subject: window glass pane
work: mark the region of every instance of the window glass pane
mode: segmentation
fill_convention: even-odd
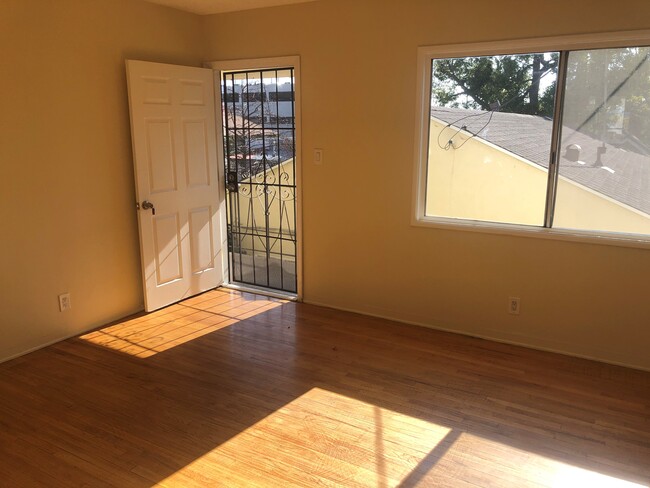
[[[625,48],[576,51],[569,53],[563,119],[558,185],[553,227],[644,234],[650,234],[650,63],[650,48]]]
[[[517,224],[543,225],[544,218],[553,111],[559,54],[554,52],[528,54],[438,59],[432,61],[431,105],[425,215]]]

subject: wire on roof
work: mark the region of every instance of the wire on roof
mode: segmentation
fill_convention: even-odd
[[[449,150],[450,148],[459,149],[469,140],[481,133],[490,123],[494,114],[494,111],[486,111],[479,114],[471,114],[460,118],[448,124],[442,129],[440,131],[437,138],[437,142],[439,147],[444,150]],[[444,146],[440,143],[440,138],[443,132],[448,128],[455,125],[463,120],[473,117],[477,117],[486,115],[489,114],[488,121],[475,133],[468,130],[466,124],[457,129]],[[453,138],[463,130],[468,131],[471,135],[457,147],[453,147]]]
[[[477,114],[473,114],[462,117],[446,125],[438,134],[437,141],[439,147],[444,150],[449,150],[450,148],[459,149],[469,140],[481,133],[490,123],[495,112],[496,111],[501,111],[502,108],[506,107],[514,101],[530,93],[532,85],[522,92],[512,97],[502,104],[498,101],[495,103],[496,109]],[[468,130],[466,125],[461,127],[452,135],[444,146],[440,143],[440,138],[443,132],[448,128],[468,118],[482,116],[488,114],[490,114],[488,121],[475,133]],[[468,131],[471,135],[457,147],[453,147],[453,138],[463,130]],[[545,76],[553,71],[554,67],[550,67],[540,76],[539,80],[543,79]],[[639,66],[634,71],[638,70]]]

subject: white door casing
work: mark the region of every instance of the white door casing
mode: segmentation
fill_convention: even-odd
[[[296,233],[296,256],[297,290],[294,298],[292,298],[283,292],[277,293],[272,290],[261,290],[264,288],[252,288],[228,282],[228,245],[224,241],[224,285],[232,288],[261,293],[286,299],[294,299],[302,302],[303,296],[302,201],[302,165],[301,94],[302,88],[300,60],[298,55],[280,57],[218,61],[213,61],[203,64],[214,69],[216,102],[220,112],[222,107],[221,88],[221,82],[223,74],[232,71],[268,69],[293,67],[294,73],[294,93],[295,161],[295,177],[296,187],[295,191]],[[221,218],[222,222],[222,234],[227,240],[225,194],[224,192]],[[218,144],[219,171],[223,171],[225,164],[225,156],[222,143]],[[224,136],[221,112],[217,129],[218,138],[221,142]]]
[[[223,281],[221,214],[220,208],[221,196],[217,158],[213,80],[213,70],[207,69],[128,60],[127,73],[135,173],[142,268],[146,311],[151,311],[220,285]],[[151,202],[153,209],[143,207],[143,202]]]

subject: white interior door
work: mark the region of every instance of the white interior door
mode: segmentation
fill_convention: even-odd
[[[127,71],[136,185],[136,192],[145,302],[145,310],[151,311],[220,285],[223,281],[222,248],[220,213],[220,187],[216,151],[215,112],[212,70],[139,61],[127,61]]]

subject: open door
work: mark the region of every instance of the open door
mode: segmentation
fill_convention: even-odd
[[[215,287],[223,283],[222,246],[220,212],[220,186],[216,152],[215,111],[212,70],[139,61],[127,61],[127,70],[140,242],[146,312],[154,310]]]

